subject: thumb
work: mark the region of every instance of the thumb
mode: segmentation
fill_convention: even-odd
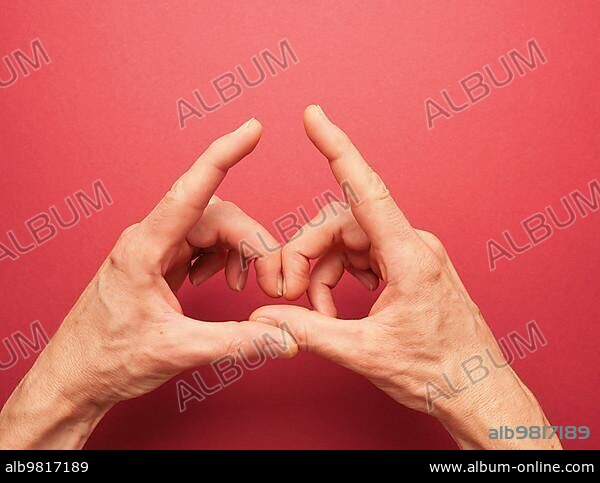
[[[352,355],[358,352],[361,346],[362,334],[362,328],[361,321],[336,319],[302,307],[285,305],[273,305],[262,307],[254,311],[248,319],[265,324],[277,326],[290,334],[294,339],[300,349],[316,353],[324,357],[347,366],[351,365]]]
[[[185,367],[194,367],[211,364],[216,360],[226,356],[238,357],[242,356],[253,357],[268,352],[272,357],[293,358],[299,349],[289,333],[270,324],[266,325],[253,321],[206,322],[193,319],[183,316],[178,316],[176,324],[169,324],[169,330],[163,335],[163,344],[168,348],[167,353],[171,353]]]

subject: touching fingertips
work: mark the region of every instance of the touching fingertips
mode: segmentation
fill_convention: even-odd
[[[289,300],[296,300],[306,291],[309,285],[310,275],[310,261],[298,253],[291,252],[282,257],[283,265],[283,270],[282,291],[283,297]]]
[[[283,279],[283,284],[282,292],[284,298],[291,301],[296,300],[304,294],[308,287],[308,280],[305,281],[297,278],[288,277]]]
[[[263,323],[267,325],[271,325],[276,326],[278,325],[278,322],[274,319],[268,317],[262,316],[260,316],[255,319],[251,319],[259,323]]]

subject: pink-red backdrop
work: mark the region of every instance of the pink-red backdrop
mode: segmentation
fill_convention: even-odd
[[[139,220],[210,141],[254,115],[265,124],[264,136],[255,153],[231,172],[219,191],[266,225],[301,205],[314,215],[313,197],[335,185],[326,164],[305,138],[300,117],[307,103],[318,102],[344,127],[385,180],[414,225],[431,230],[442,238],[467,286],[498,338],[536,319],[549,344],[513,365],[541,402],[555,425],[589,425],[593,436],[587,441],[565,442],[567,448],[598,448],[600,425],[598,405],[599,213],[594,213],[512,261],[501,260],[496,271],[489,272],[485,243],[507,229],[522,241],[521,220],[550,204],[559,208],[559,198],[578,188],[587,194],[587,182],[597,177],[600,121],[598,79],[600,9],[595,1],[297,1],[214,2],[210,1],[2,1],[0,5],[0,57],[19,49],[31,53],[29,42],[38,37],[53,61],[0,92],[1,219],[0,240],[6,243],[8,229],[27,239],[24,221],[56,204],[66,210],[63,199],[81,188],[90,194],[91,182],[101,178],[115,203],[16,261],[0,261],[1,339],[20,329],[28,335],[30,322],[38,318],[49,334],[54,332],[125,226]],[[193,403],[180,415],[173,381],[146,397],[120,404],[104,419],[87,448],[455,448],[454,443],[434,420],[399,406],[360,377],[312,355],[303,354],[293,361],[273,361],[202,403]],[[499,70],[498,57],[515,48],[526,55],[525,42],[535,37],[548,62],[450,120],[438,119],[433,130],[426,130],[424,99],[440,99],[441,88],[459,95],[458,80],[490,63]],[[181,97],[191,100],[195,87],[213,101],[212,79],[242,64],[249,69],[251,57],[268,48],[273,52],[286,37],[300,61],[202,120],[192,119],[180,132],[174,103]],[[180,295],[187,314],[208,320],[240,319],[268,300],[251,282],[241,295],[227,290],[222,274],[198,290],[186,285]],[[375,297],[347,278],[336,294],[343,317],[364,316]],[[31,357],[0,373],[0,401],[4,401],[32,363]],[[0,79],[9,76],[0,63]]]

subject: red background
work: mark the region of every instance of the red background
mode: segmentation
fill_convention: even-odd
[[[231,172],[219,191],[271,229],[275,219],[302,206],[315,215],[313,197],[336,186],[326,164],[305,138],[300,117],[304,106],[317,101],[347,131],[388,184],[413,224],[440,235],[471,293],[498,338],[536,319],[549,345],[513,365],[537,396],[554,425],[589,425],[591,439],[564,443],[569,448],[599,447],[598,380],[599,212],[587,217],[511,262],[501,260],[494,272],[489,272],[485,242],[508,229],[523,241],[520,221],[550,204],[559,209],[559,198],[597,178],[600,123],[598,77],[600,7],[593,1],[310,1],[306,2],[110,1],[4,1],[0,2],[0,57],[18,49],[30,54],[29,41],[39,37],[53,62],[0,92],[1,219],[0,242],[10,228],[26,239],[24,221],[56,204],[66,210],[63,198],[101,178],[115,203],[14,262],[0,261],[1,339],[39,319],[52,335],[125,226],[140,219],[211,140],[255,115],[266,127],[257,151]],[[291,361],[273,361],[202,403],[190,403],[186,412],[179,414],[174,381],[146,397],[120,404],[100,423],[87,448],[455,448],[445,430],[430,417],[404,409],[359,377],[313,355],[303,354]],[[498,70],[497,57],[515,48],[526,55],[525,42],[535,36],[549,62],[449,120],[438,119],[432,132],[426,129],[423,101],[446,88],[458,95],[458,80],[489,63]],[[250,58],[266,48],[275,53],[282,38],[287,38],[301,61],[207,117],[179,130],[174,102],[196,88],[214,101],[210,80],[240,64],[250,68]],[[241,319],[269,300],[251,282],[241,296],[226,289],[222,274],[197,290],[186,284],[180,295],[187,314],[208,320]],[[374,299],[347,276],[336,294],[342,317],[365,315]],[[31,358],[0,374],[0,401],[4,401],[32,363]],[[9,77],[0,63],[1,78]]]

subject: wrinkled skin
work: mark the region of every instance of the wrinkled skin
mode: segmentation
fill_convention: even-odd
[[[282,357],[293,357],[299,349],[312,351],[364,376],[400,403],[415,410],[432,412],[463,448],[561,448],[558,439],[493,441],[487,436],[490,427],[549,425],[539,404],[510,367],[492,371],[473,385],[462,364],[474,355],[491,354],[495,361],[503,361],[502,354],[481,313],[469,297],[440,241],[433,234],[413,228],[396,204],[380,177],[372,170],[346,136],[316,105],[306,109],[304,120],[308,136],[329,161],[333,173],[342,187],[349,183],[357,197],[349,197],[350,206],[335,204],[325,207],[325,222],[306,225],[301,234],[276,252],[259,254],[255,264],[258,285],[268,296],[295,300],[306,292],[315,310],[283,305],[258,308],[247,321],[214,323],[186,318],[175,294],[187,277],[198,286],[223,268],[229,288],[242,291],[249,275],[239,251],[242,240],[256,248],[277,245],[270,233],[231,202],[221,200],[213,194],[229,169],[253,150],[260,138],[262,127],[256,119],[214,142],[143,221],[126,229],[51,341],[0,412],[0,448],[81,448],[105,413],[118,402],[148,393],[184,370],[213,362],[223,356],[253,355],[274,339]],[[383,281],[384,288],[367,317],[361,320],[339,320],[331,292],[346,270],[372,291]],[[461,391],[448,391],[443,374]],[[430,383],[447,391],[432,393]]]
[[[253,150],[259,140],[262,128],[254,119],[237,130],[215,141],[143,221],[126,229],[101,267],[31,370],[21,382],[0,414],[0,448],[80,448],[102,416],[117,402],[146,394],[186,369],[208,364],[225,355],[239,356],[241,350],[247,357],[263,349],[280,349],[279,356],[292,357],[298,351],[294,341],[279,329],[252,321],[215,323],[195,320],[184,316],[175,294],[187,275],[196,286],[224,267],[229,286],[238,291],[244,287],[248,271],[243,271],[237,248],[241,239],[254,240],[259,233],[272,245],[274,240],[268,232],[230,202],[224,202],[212,195],[229,169]],[[276,297],[282,292],[280,254],[265,254],[256,263],[258,283],[267,294]],[[271,340],[279,341],[272,348],[263,347]]]
[[[496,362],[505,362],[502,354],[478,307],[474,304],[458,276],[441,242],[433,234],[413,228],[395,202],[385,184],[366,162],[346,134],[330,121],[318,105],[306,109],[304,119],[306,132],[318,150],[328,159],[332,172],[340,185],[352,186],[353,196],[347,196],[351,211],[341,206],[328,206],[301,230],[301,235],[282,248],[282,265],[284,277],[284,297],[292,301],[307,291],[315,310],[279,305],[263,307],[253,313],[250,319],[279,326],[284,323],[291,330],[301,349],[315,352],[364,376],[398,402],[412,409],[432,413],[445,425],[461,447],[469,448],[504,447],[560,447],[559,439],[491,442],[486,431],[501,424],[543,426],[549,424],[535,398],[509,367],[490,370],[488,376],[473,384],[461,364],[474,356],[491,355]],[[331,291],[340,279],[346,269],[370,289],[376,288],[380,280],[386,285],[367,316],[360,320],[341,320],[336,318],[336,310]],[[455,395],[443,380],[444,373],[457,389],[465,388]],[[478,361],[471,361],[466,367],[473,370]],[[310,260],[317,260],[311,272]]]

